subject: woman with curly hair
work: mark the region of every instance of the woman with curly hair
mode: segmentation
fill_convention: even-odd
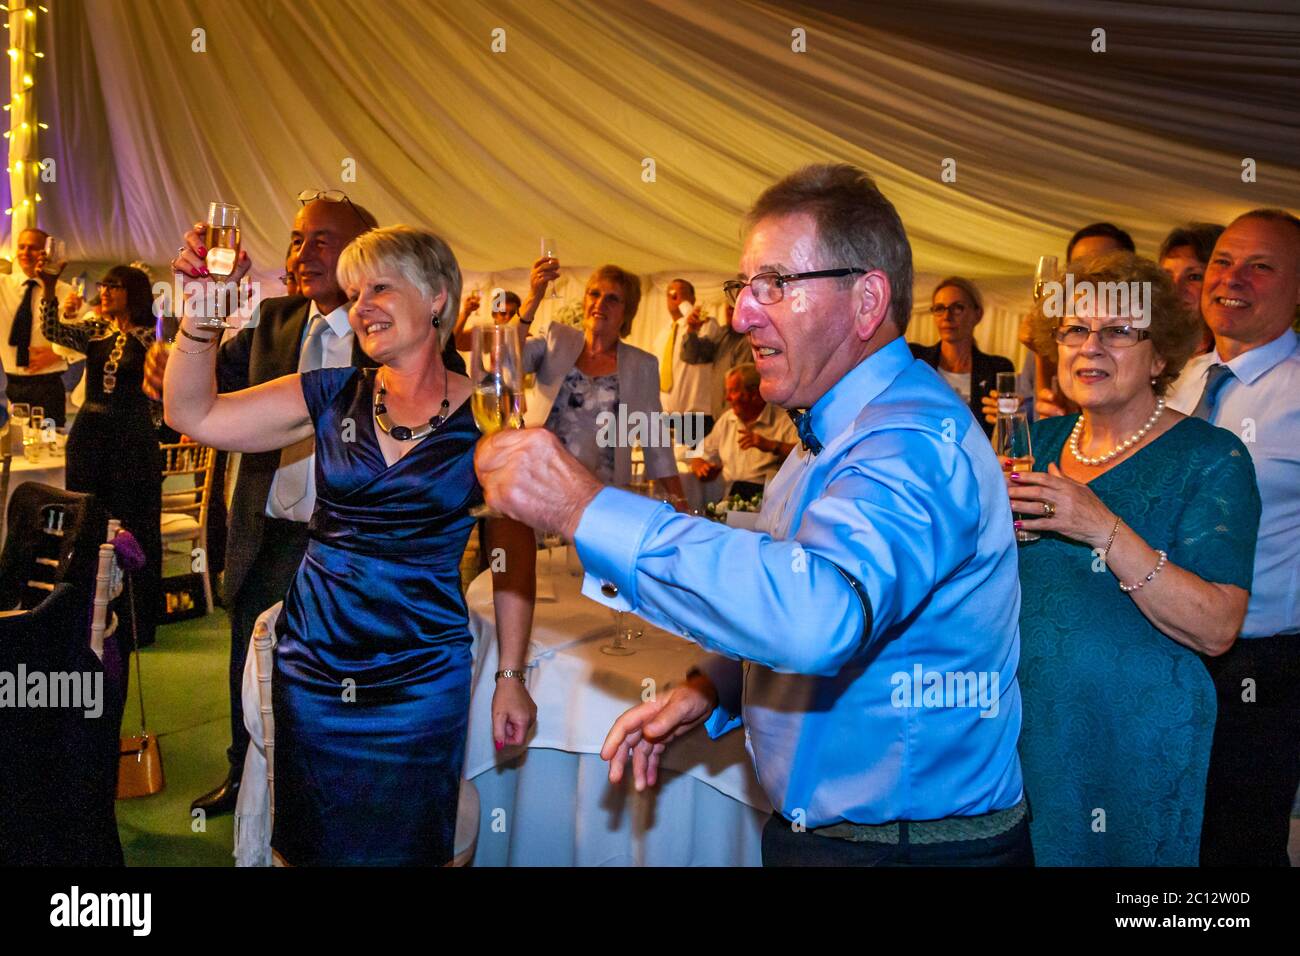
[[[1199,319],[1183,306],[1171,280],[1155,263],[1124,252],[1071,263],[1075,301],[1046,298],[1031,321],[1036,351],[1058,357],[1061,387],[1082,412],[1038,421],[1032,428],[1033,471],[1008,474],[1015,525],[1042,535],[1021,549],[1021,656],[1018,674],[1025,707],[1020,745],[1036,860],[1040,865],[1196,865],[1207,772],[1216,713],[1215,689],[1200,655],[1219,656],[1233,644],[1246,612],[1261,505],[1250,455],[1233,433],[1166,408],[1164,394],[1199,341]]]
[[[141,544],[148,560],[144,569],[133,576],[133,599],[139,644],[153,644],[161,582],[161,518],[162,458],[158,442],[155,410],[142,388],[145,355],[154,341],[153,296],[148,275],[136,268],[120,264],[109,269],[98,284],[102,319],[77,320],[81,302],[75,295],[69,298],[60,317],[55,290],[56,278],[42,274],[45,286],[41,310],[42,332],[49,341],[86,354],[86,401],[77,413],[66,446],[66,489],[92,493],[109,517],[119,519]]]

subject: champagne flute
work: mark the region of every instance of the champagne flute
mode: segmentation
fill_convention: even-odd
[[[635,650],[628,646],[625,640],[625,635],[628,629],[625,623],[626,612],[619,610],[612,610],[615,621],[612,643],[600,647],[600,653],[612,656],[629,656],[635,654]]]
[[[1018,377],[1016,372],[998,372],[996,378],[997,400],[998,415],[1010,415],[1018,411],[1020,407],[1021,397],[1018,392]]]
[[[1032,471],[1034,462],[1030,439],[1028,417],[1024,411],[1017,411],[1011,414],[999,414],[993,437],[994,450],[1002,464],[1004,475]],[[1022,543],[1035,541],[1040,538],[1039,533],[1022,529],[1016,531],[1016,540]]]
[[[543,236],[541,239],[541,256],[548,258],[555,258],[555,244],[554,239]],[[560,297],[556,289],[556,284],[552,282],[550,292],[547,298],[558,300]]]
[[[1044,297],[1046,284],[1057,280],[1058,275],[1057,256],[1040,256],[1037,265],[1033,290],[1034,302],[1040,302]]]
[[[240,248],[240,209],[236,206],[213,200],[209,205],[205,239],[206,256],[204,264],[210,277],[220,283],[229,278],[235,270],[238,261]],[[198,323],[201,328],[216,330],[232,328],[224,319],[224,292],[220,292],[214,297],[217,304],[216,314],[202,317]]]
[[[472,331],[472,346],[468,373],[474,388],[471,398],[471,408],[480,431],[488,437],[505,428],[523,428],[521,408],[522,388],[522,362],[518,329],[512,326],[475,326]],[[500,513],[482,504],[470,510],[473,517],[502,517]]]

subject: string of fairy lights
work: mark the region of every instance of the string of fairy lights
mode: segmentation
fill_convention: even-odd
[[[12,218],[10,236],[15,237],[25,229],[36,225],[36,207],[42,200],[37,184],[44,165],[37,150],[39,130],[48,129],[47,124],[39,122],[35,92],[37,63],[46,56],[37,46],[38,14],[49,14],[49,9],[40,3],[29,4],[27,0],[7,0],[0,3],[0,10],[7,14],[8,45],[7,52],[10,62],[10,100],[2,107],[9,115],[8,129],[2,134],[8,142],[8,164],[6,168],[10,178],[11,205],[4,212]]]

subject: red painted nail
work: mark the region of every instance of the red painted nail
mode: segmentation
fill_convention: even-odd
[[[496,750],[500,751],[503,747],[503,742],[499,740],[494,741]]]
[[[1020,474],[1014,472],[1009,475],[1012,480],[1019,480]]]
[[[199,256],[206,256],[206,249],[202,246],[196,251]]]
[[[1013,522],[1013,526],[1016,530],[1020,530],[1022,527],[1022,523],[1020,520],[1016,520]]]

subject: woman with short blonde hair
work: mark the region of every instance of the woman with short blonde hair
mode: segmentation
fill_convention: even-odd
[[[249,389],[218,395],[214,372],[217,336],[186,315],[166,370],[165,407],[169,424],[205,444],[249,453],[282,449],[314,436],[316,498],[308,546],[278,619],[273,692],[276,738],[274,851],[290,865],[441,865],[451,860],[470,695],[471,639],[459,575],[459,563],[475,521],[468,510],[483,499],[472,464],[479,433],[469,409],[470,382],[446,368],[441,356],[460,291],[460,269],[447,243],[429,231],[400,226],[374,230],[355,239],[340,255],[338,277],[350,301],[349,324],[378,369],[330,368],[289,375]],[[497,747],[522,743],[536,712],[522,679],[532,611],[535,548],[531,530],[505,519],[489,521],[489,546],[504,547],[509,558],[493,577],[500,667],[491,713]],[[198,277],[203,224],[187,234],[176,268]],[[236,282],[251,266],[243,253],[232,278]]]

